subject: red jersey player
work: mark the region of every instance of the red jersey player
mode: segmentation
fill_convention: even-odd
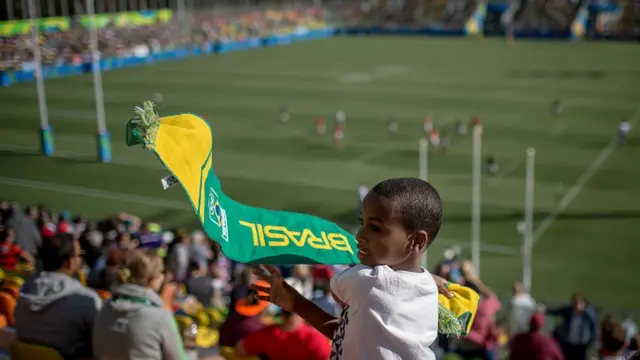
[[[342,147],[342,143],[344,136],[344,132],[341,124],[336,124],[333,134],[334,139],[334,143],[336,147],[340,148]]]
[[[326,125],[325,120],[322,116],[318,116],[316,119],[316,131],[317,135],[321,136],[325,134],[326,132]]]
[[[438,149],[440,146],[440,139],[439,132],[437,128],[433,128],[430,135],[430,141],[434,148]]]

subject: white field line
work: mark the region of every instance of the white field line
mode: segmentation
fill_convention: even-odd
[[[617,137],[614,137],[602,150],[593,161],[578,178],[571,188],[564,194],[555,210],[545,218],[535,230],[533,236],[533,244],[537,243],[558,218],[560,215],[580,193],[589,180],[597,173],[600,168],[609,158],[613,154],[617,147],[618,142]],[[640,108],[635,113],[629,120],[632,130],[635,124],[640,118]]]
[[[115,192],[92,188],[67,185],[38,181],[7,177],[0,177],[0,184],[27,188],[50,191],[69,194],[91,197],[120,202],[124,202],[144,205],[148,205],[177,210],[192,210],[188,203],[179,201],[169,200],[165,200],[149,197],[126,193]],[[160,187],[159,181],[157,186]]]

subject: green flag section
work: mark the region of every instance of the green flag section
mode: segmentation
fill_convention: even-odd
[[[252,207],[233,200],[223,192],[222,185],[212,166],[212,133],[208,123],[197,115],[185,114],[160,118],[155,111],[151,102],[146,102],[143,107],[136,109],[136,117],[127,124],[127,142],[130,146],[140,144],[153,151],[172,175],[168,182],[176,181],[182,186],[194,210],[210,238],[219,243],[226,256],[234,260],[246,263],[295,264],[357,264],[355,237],[334,223],[311,215]]]
[[[95,14],[95,23],[97,28],[103,28],[112,23],[116,27],[123,28],[121,27],[138,26],[151,25],[158,22],[169,22],[172,17],[172,11],[169,9],[162,9],[158,10],[148,10],[133,12],[126,12],[110,14],[109,13]],[[87,15],[81,17],[80,21],[83,26],[88,28],[91,27],[91,17]]]
[[[0,21],[0,36],[12,36],[29,34],[31,31],[31,20],[11,20],[9,21]],[[62,31],[67,30],[70,26],[70,18],[64,17],[53,17],[51,18],[36,19],[35,21],[39,31],[45,32],[50,31]]]
[[[135,12],[109,13],[95,14],[95,23],[97,28],[103,28],[111,24],[117,27],[131,27],[149,25],[160,22],[166,23],[172,19],[174,13],[169,9],[161,9],[157,10],[147,10]],[[13,20],[0,22],[0,36],[13,36],[30,34],[31,28],[31,20]],[[64,31],[69,29],[71,22],[71,18],[67,17],[49,17],[51,18],[34,19],[39,31],[44,32]],[[80,23],[87,28],[91,26],[91,16],[85,15],[80,17]]]

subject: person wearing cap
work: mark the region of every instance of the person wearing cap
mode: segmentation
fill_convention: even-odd
[[[517,335],[513,340],[509,360],[564,360],[564,356],[557,342],[552,338],[543,334],[542,331],[545,319],[544,313],[540,312],[536,312],[531,317],[528,332]]]
[[[220,346],[224,346],[233,347],[241,340],[252,333],[263,329],[266,326],[261,322],[261,318],[270,304],[266,301],[259,300],[255,294],[250,294],[247,296],[239,299],[233,304],[234,312],[229,314],[219,329],[220,337],[219,342]],[[256,285],[269,286],[265,281],[257,281]]]
[[[250,334],[237,343],[235,348],[237,356],[250,356],[261,355],[266,357],[271,360],[287,360],[294,359],[317,360],[325,360],[329,358],[331,354],[331,345],[324,335],[309,325],[298,315],[289,311],[281,310],[282,323],[268,326],[261,330]],[[297,283],[286,281],[299,293],[303,293],[304,289]],[[261,287],[269,287],[267,283]]]

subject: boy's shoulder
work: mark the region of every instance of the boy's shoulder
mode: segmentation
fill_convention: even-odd
[[[421,272],[397,271],[386,265],[379,265],[372,267],[360,264],[351,267],[338,275],[338,277],[359,279],[361,281],[368,281],[375,283],[374,287],[383,286],[389,283],[397,285],[399,284],[412,285],[428,288],[437,292],[437,285],[431,273],[425,269]]]

